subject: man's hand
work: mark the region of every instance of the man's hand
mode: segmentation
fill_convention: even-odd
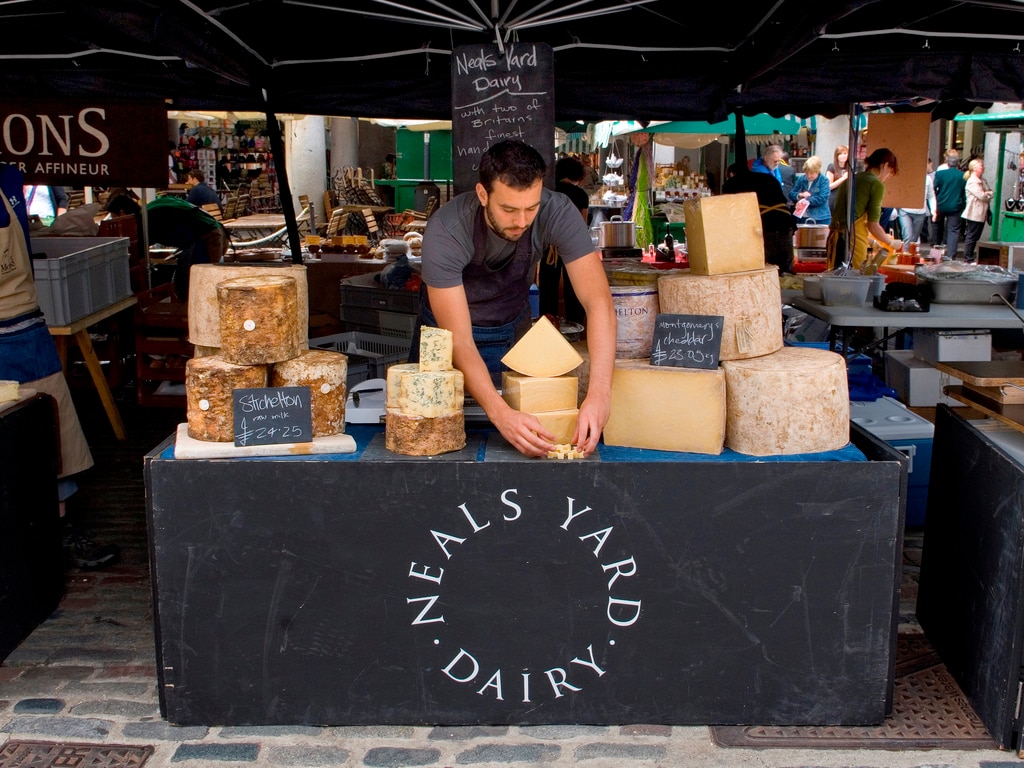
[[[493,414],[489,414],[492,422],[505,439],[517,450],[526,456],[539,457],[546,457],[548,451],[553,449],[555,436],[543,428],[535,416],[515,410],[507,406],[503,409],[499,409]]]
[[[596,449],[604,426],[607,422],[610,415],[610,407],[607,398],[588,398],[580,405],[577,428],[573,444],[588,456]]]

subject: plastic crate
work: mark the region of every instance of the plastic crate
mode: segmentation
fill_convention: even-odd
[[[385,378],[387,368],[392,364],[404,362],[408,359],[409,341],[379,335],[360,332],[348,332],[309,340],[310,348],[323,349],[343,353],[349,356],[349,373],[347,381],[349,386],[371,378]]]
[[[381,335],[391,337],[406,339],[411,339],[414,331],[418,315],[398,313],[383,311],[378,311],[378,321]]]
[[[419,310],[419,294],[418,290],[395,289],[385,288],[375,284],[367,285],[367,278],[372,279],[373,275],[362,275],[341,280],[341,307],[365,307],[399,313],[418,314]]]
[[[34,275],[40,305],[49,325],[65,325],[131,295],[130,281],[128,275],[129,239],[125,237],[110,238],[98,237],[40,237],[32,241],[33,257],[41,255],[46,258],[33,258]]]

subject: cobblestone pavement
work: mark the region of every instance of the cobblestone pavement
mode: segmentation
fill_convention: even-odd
[[[69,570],[65,596],[57,611],[0,665],[0,745],[9,739],[150,745],[156,749],[145,766],[301,766],[473,766],[479,768],[510,765],[595,768],[705,766],[757,766],[763,768],[789,768],[825,766],[907,768],[1019,768],[1023,763],[1012,753],[994,749],[929,751],[740,749],[715,746],[708,728],[631,724],[617,726],[441,727],[174,727],[160,717],[158,705],[141,456],[169,436],[182,414],[162,409],[137,410],[131,402],[121,404],[132,436],[127,444],[115,443],[97,405],[76,392],[98,464],[85,478],[70,510],[102,540],[119,543],[123,554],[120,564],[97,572]],[[920,537],[908,540],[903,611],[905,622],[912,623]]]

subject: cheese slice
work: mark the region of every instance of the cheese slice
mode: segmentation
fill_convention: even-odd
[[[740,453],[757,456],[801,454],[841,449],[849,442],[850,412],[846,365],[842,356],[826,350],[800,347],[786,347],[772,354],[756,358],[723,362],[727,385],[727,408],[726,446]]]
[[[503,357],[502,361],[508,368],[527,376],[550,377],[563,375],[575,369],[582,362],[582,358],[571,344],[545,316],[541,316],[532,327]]]
[[[556,411],[533,413],[543,428],[555,435],[554,443],[559,444],[571,443],[575,435],[578,419],[578,409],[573,408]]]
[[[450,371],[424,371],[403,374],[400,378],[399,387],[398,410],[407,415],[433,418],[463,410],[464,398],[459,398],[457,393],[462,387],[459,382],[463,374],[459,371]]]
[[[14,380],[0,380],[0,402],[6,402],[19,399],[18,398],[19,383]]]
[[[604,430],[604,442],[609,445],[716,455],[721,453],[725,439],[726,421],[726,379],[722,369],[703,370],[650,365],[647,360],[615,360],[611,391],[611,414]]]
[[[722,316],[723,324],[720,360],[744,359],[766,355],[781,349],[783,345],[782,301],[778,270],[773,266],[752,271],[708,276],[695,274],[691,271],[681,271],[660,278],[658,286],[661,313]]]
[[[694,274],[711,275],[738,272],[763,268],[765,264],[764,244],[759,206],[755,192],[747,192],[700,198],[684,202],[689,266]]]
[[[577,376],[539,377],[524,376],[518,373],[506,371],[502,376],[502,397],[513,409],[530,413],[537,413],[577,408],[578,382]]]
[[[421,371],[447,371],[452,370],[453,350],[453,336],[450,330],[440,328],[424,326],[420,330],[419,350],[420,354],[419,365]]]

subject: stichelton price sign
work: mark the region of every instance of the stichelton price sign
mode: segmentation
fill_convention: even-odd
[[[493,145],[505,140],[521,140],[539,150],[549,163],[548,186],[553,186],[552,137],[554,129],[554,102],[553,55],[549,45],[537,43],[508,43],[501,50],[495,45],[469,45],[456,47],[452,59],[452,157],[455,194],[474,189],[478,179],[479,162],[484,152]]]
[[[650,361],[652,365],[706,369],[716,368],[719,363],[724,316],[669,314],[659,313],[656,318]]]
[[[241,388],[233,390],[234,445],[241,447],[270,444],[311,442],[312,438],[311,395],[309,387],[277,387],[273,388]]]

